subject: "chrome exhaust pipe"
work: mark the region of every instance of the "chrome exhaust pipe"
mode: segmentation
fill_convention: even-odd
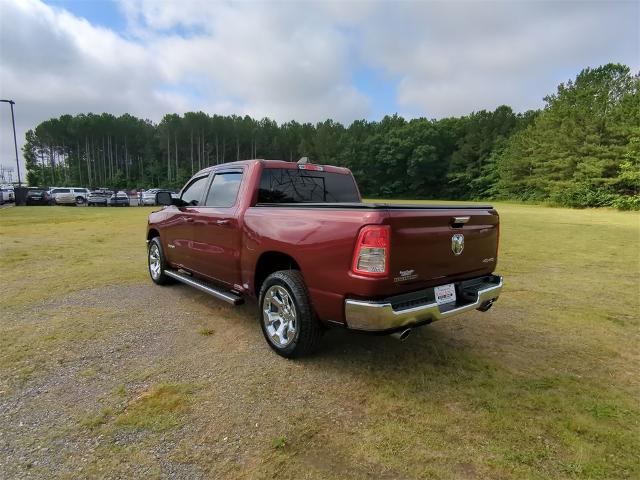
[[[392,333],[391,336],[396,339],[400,341],[403,341],[407,339],[410,334],[411,334],[412,330],[411,328],[407,328],[407,329]]]
[[[494,302],[494,299],[490,300],[489,300],[481,304],[477,309],[478,310],[482,312],[485,312],[489,310],[492,306]]]

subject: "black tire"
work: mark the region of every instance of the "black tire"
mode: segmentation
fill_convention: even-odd
[[[148,248],[148,271],[153,282],[159,285],[167,285],[173,283],[173,279],[165,274],[166,264],[166,260],[160,239],[159,237],[154,237],[149,241]],[[159,259],[159,273],[154,275],[152,268],[152,250],[157,248]]]
[[[85,203],[85,201],[83,197],[79,196],[80,197],[76,197],[76,203],[77,205],[81,205]]]
[[[317,347],[323,332],[323,328],[316,316],[301,272],[294,270],[284,270],[275,272],[267,277],[260,290],[258,309],[258,317],[264,337],[271,348],[278,354],[287,358],[298,358],[312,353]],[[296,335],[288,345],[280,346],[268,333],[265,319],[264,306],[266,293],[275,285],[284,288],[289,295],[295,307],[295,323]]]

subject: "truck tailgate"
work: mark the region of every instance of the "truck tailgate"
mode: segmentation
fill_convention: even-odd
[[[400,286],[415,287],[425,285],[437,285],[446,283],[450,280],[456,280],[491,273],[496,267],[499,230],[499,218],[497,212],[491,208],[444,208],[440,207],[436,208],[411,209],[389,208],[386,222],[391,228],[390,282],[394,283],[396,292]]]

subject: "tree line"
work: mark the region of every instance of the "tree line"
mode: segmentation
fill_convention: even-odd
[[[465,116],[435,120],[423,118],[407,120],[397,115],[386,116],[380,121],[356,120],[347,127],[330,119],[316,124],[292,121],[280,124],[268,118],[257,120],[250,117],[211,115],[201,112],[166,115],[158,124],[126,114],[118,117],[108,114],[63,115],[43,122],[27,132],[23,151],[28,171],[27,180],[30,185],[111,187],[118,188],[180,187],[197,171],[207,166],[250,158],[282,159],[292,161],[307,155],[314,163],[346,166],[352,170],[364,196],[381,198],[502,199],[552,203],[577,207],[612,206],[640,209],[640,77],[622,64],[608,64],[597,68],[585,68],[575,79],[559,85],[556,92],[546,97],[544,109],[516,114],[509,106],[501,106],[493,111],[482,110]]]

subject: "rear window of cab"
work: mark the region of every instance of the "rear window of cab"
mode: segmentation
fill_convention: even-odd
[[[347,174],[314,170],[307,170],[284,168],[265,168],[262,173],[258,196],[258,203],[351,203],[360,201],[358,191],[353,177]]]

